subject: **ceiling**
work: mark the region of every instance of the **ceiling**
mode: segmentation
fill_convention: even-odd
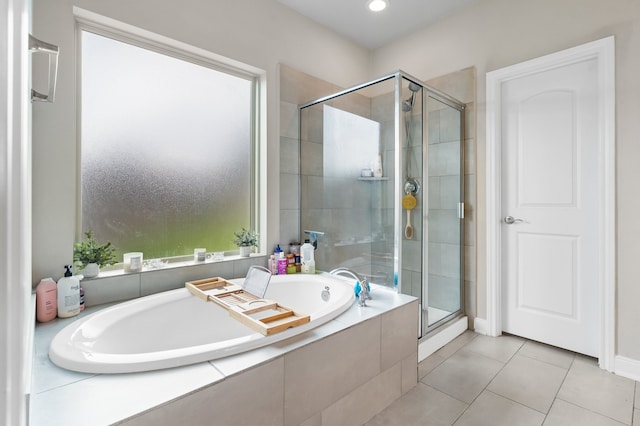
[[[389,6],[382,12],[371,12],[367,7],[367,0],[276,0],[282,4],[350,39],[359,45],[371,49],[378,48],[394,40],[433,23],[478,0],[389,0]]]

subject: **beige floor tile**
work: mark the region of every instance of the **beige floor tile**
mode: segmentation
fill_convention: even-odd
[[[494,379],[487,388],[488,390],[543,413],[548,413],[556,395],[567,373],[567,370],[541,361],[516,354]]]
[[[599,367],[598,363],[598,359],[588,356],[581,354],[575,354],[574,364],[575,363],[580,363],[588,365],[594,367],[598,368]]]
[[[448,358],[468,343],[470,342],[479,335],[470,330],[467,330],[446,345],[434,353],[437,354],[444,358]]]
[[[522,355],[560,367],[567,369],[570,367],[575,357],[575,354],[571,352],[541,343],[530,341],[526,341],[519,351],[518,354]]]
[[[633,420],[633,426],[640,426],[640,409],[636,408],[634,411]]]
[[[581,426],[585,425],[594,426],[622,426],[624,424],[609,418],[580,407],[558,399],[556,399],[544,423],[544,426],[567,426],[572,425]]]
[[[541,413],[488,391],[484,391],[471,405],[455,424],[457,426],[528,426],[541,425],[544,420],[545,416]]]
[[[492,337],[481,335],[479,335],[465,346],[465,350],[469,350],[485,356],[505,363],[518,351],[525,341],[521,338],[513,336],[505,335],[497,337]]]
[[[635,385],[635,381],[612,374],[601,369],[591,363],[576,357],[558,394],[558,398],[571,403],[606,416],[626,424],[631,424],[632,420]]]
[[[635,408],[640,409],[640,382],[636,381],[635,384],[635,400],[634,404]]]
[[[451,425],[460,415],[467,408],[467,404],[457,400],[420,382],[415,388],[400,398],[368,422],[365,426],[392,426],[427,425]]]
[[[464,402],[471,403],[504,366],[504,364],[498,361],[464,349],[457,352],[421,380],[422,382],[435,388],[438,390]]]
[[[437,353],[438,352],[434,353],[418,364],[418,381],[424,377],[434,369],[441,364],[447,359],[441,356]]]

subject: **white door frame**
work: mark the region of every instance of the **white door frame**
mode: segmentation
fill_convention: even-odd
[[[499,336],[502,332],[502,246],[501,223],[502,216],[501,183],[501,89],[504,82],[516,78],[589,59],[596,59],[598,68],[598,95],[601,100],[598,110],[598,180],[599,224],[598,235],[600,243],[598,288],[600,312],[599,364],[602,369],[614,371],[616,314],[615,305],[615,105],[615,61],[614,36],[610,37],[487,73],[486,82],[487,131],[486,136],[486,270],[486,324],[481,318],[476,323],[476,331],[492,336]]]

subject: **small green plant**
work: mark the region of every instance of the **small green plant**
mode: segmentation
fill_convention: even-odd
[[[111,245],[111,241],[104,244],[98,244],[94,239],[91,231],[85,232],[86,240],[81,242],[75,243],[73,253],[73,258],[74,262],[80,264],[83,269],[90,263],[96,263],[100,267],[112,265],[116,263],[115,250]]]
[[[243,228],[240,231],[234,232],[235,239],[234,240],[234,244],[239,247],[253,247],[251,246],[257,247],[258,243],[258,234],[250,230]]]

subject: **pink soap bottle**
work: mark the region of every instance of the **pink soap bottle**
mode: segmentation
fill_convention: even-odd
[[[277,260],[277,265],[278,275],[282,275],[287,273],[287,260],[284,256],[284,252],[279,252],[279,256]]]
[[[42,279],[36,288],[36,319],[40,322],[46,322],[54,319],[57,315],[57,286],[55,281],[51,277]]]

